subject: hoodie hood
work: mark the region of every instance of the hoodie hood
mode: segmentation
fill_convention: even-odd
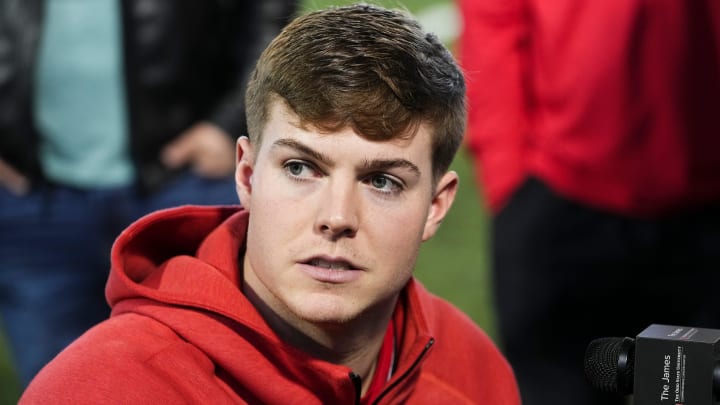
[[[244,309],[246,303],[242,294],[238,294],[240,283],[239,256],[247,226],[248,213],[237,207],[205,207],[188,206],[159,211],[142,218],[126,229],[118,238],[113,246],[111,258],[111,271],[106,290],[107,301],[114,310],[124,301],[142,297],[169,304],[186,305],[219,313],[230,317]]]

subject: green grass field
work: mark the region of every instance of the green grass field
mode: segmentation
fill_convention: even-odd
[[[423,245],[416,269],[416,275],[430,290],[452,302],[465,312],[494,338],[495,334],[491,292],[489,288],[487,237],[487,220],[472,173],[470,161],[462,149],[452,167],[460,176],[460,190],[454,205],[436,236]],[[452,39],[452,29],[457,29],[457,23],[443,20],[447,15],[448,9],[438,6],[449,6],[452,2],[439,0],[376,1],[376,3],[388,6],[406,8],[416,14],[428,30],[437,32],[438,36],[451,43]],[[19,396],[19,390],[2,334],[0,334],[0,405],[16,403]],[[309,10],[333,4],[338,5],[351,3],[351,1],[327,0],[305,0],[303,10]]]

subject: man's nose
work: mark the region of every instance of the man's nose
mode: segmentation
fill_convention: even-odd
[[[332,181],[327,185],[327,189],[321,197],[322,201],[320,202],[315,226],[316,231],[331,239],[336,240],[342,237],[352,237],[357,233],[359,222],[359,202],[356,188],[354,182],[348,182]]]

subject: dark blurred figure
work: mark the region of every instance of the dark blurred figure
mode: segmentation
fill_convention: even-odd
[[[583,355],[588,342],[600,336],[635,336],[651,323],[659,323],[718,328],[720,322],[720,188],[720,2],[713,0],[606,0],[533,0],[521,1],[461,0],[464,26],[461,61],[467,73],[470,119],[468,143],[477,164],[477,174],[493,217],[493,271],[502,346],[516,372],[525,404],[620,404],[624,401],[596,396],[583,378]]]
[[[26,385],[36,372],[68,343],[110,314],[103,293],[109,267],[108,253],[113,240],[131,221],[150,211],[182,204],[234,204],[238,202],[233,183],[235,139],[246,132],[243,100],[246,78],[263,48],[295,13],[295,1],[277,0],[252,1],[102,0],[0,0],[0,310],[22,384]]]

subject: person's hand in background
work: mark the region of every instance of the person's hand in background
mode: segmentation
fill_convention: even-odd
[[[28,193],[30,189],[30,183],[28,179],[1,159],[0,160],[0,187],[4,187],[14,194],[20,196]]]
[[[176,139],[167,145],[162,152],[162,162],[170,168],[179,168],[186,165],[190,167],[198,174],[204,177],[213,178],[223,177],[232,174],[235,166],[235,146],[233,140],[220,128],[208,122],[203,122],[195,125],[183,133]]]

